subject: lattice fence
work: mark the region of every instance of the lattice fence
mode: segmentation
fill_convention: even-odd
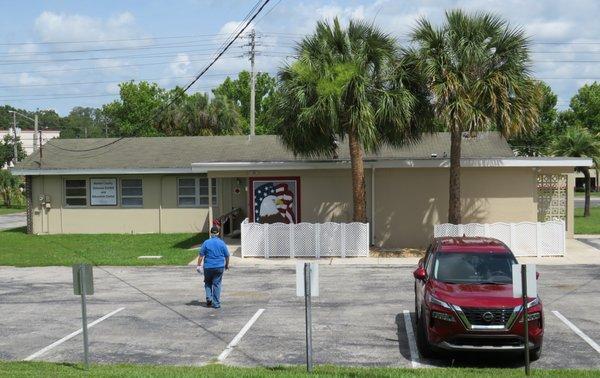
[[[517,256],[565,256],[565,223],[561,220],[541,222],[500,223],[484,224],[476,224],[478,223],[456,225],[450,224],[441,224],[434,227],[434,237],[455,236],[478,236],[495,238],[505,243],[513,252]]]
[[[310,223],[288,224],[279,223],[271,224],[250,223],[247,218],[241,225],[241,243],[242,257],[311,257],[315,258],[326,257],[367,257],[369,253],[369,223]]]

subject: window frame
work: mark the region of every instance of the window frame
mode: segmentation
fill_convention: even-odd
[[[84,208],[88,207],[89,203],[89,181],[87,178],[81,179],[83,178],[72,178],[66,179],[66,177],[63,181],[63,192],[64,204],[65,208]],[[85,196],[67,196],[67,181],[83,181],[86,185],[83,187],[75,187],[78,189],[85,188]],[[74,205],[68,204],[68,198],[75,198],[79,199],[84,198],[86,203],[83,205]]]
[[[121,207],[128,208],[144,208],[144,185],[143,178],[139,177],[132,177],[130,178],[122,178],[119,180],[120,192],[120,203]],[[138,179],[140,182],[140,186],[128,187],[129,188],[141,188],[141,195],[125,195],[123,192],[124,187],[123,184],[124,181],[133,181]],[[138,205],[126,204],[122,201],[129,198],[141,198],[141,204]]]
[[[202,185],[202,187],[208,188],[208,185],[212,185],[214,182],[212,193],[212,207],[218,207],[218,192],[219,184],[217,178],[199,177],[177,177],[177,196],[176,200],[177,202],[177,206],[181,208],[208,208],[211,206],[209,197],[208,193],[206,194],[200,194],[200,184],[201,180],[207,180],[207,186]],[[194,179],[194,195],[180,195],[180,187],[181,189],[180,180],[191,180]],[[191,198],[194,197],[194,204],[180,204],[180,198]],[[207,204],[201,204],[200,202],[201,198],[207,200]],[[189,188],[192,186],[182,186],[185,188]]]

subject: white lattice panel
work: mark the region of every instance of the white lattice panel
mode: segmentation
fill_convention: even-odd
[[[264,227],[260,227],[264,225],[253,223],[249,223],[246,219],[241,226],[241,233],[242,255],[244,257],[250,257],[265,256],[265,238]]]
[[[319,235],[319,256],[335,257],[336,256],[341,257],[342,232],[342,228],[341,224],[337,223],[327,222],[319,225],[320,230]]]
[[[293,226],[293,257],[316,257],[316,251],[317,247],[316,242],[316,234],[315,236],[316,225],[309,223],[300,223]]]
[[[355,222],[355,223],[344,224],[345,246],[345,256],[348,257],[368,256],[369,246],[369,233],[368,224]]]
[[[291,225],[282,223],[276,223],[272,224],[264,225],[267,227],[268,253],[268,257],[290,257],[290,229]]]
[[[434,237],[460,236],[464,235],[469,236],[478,236],[495,238],[505,243],[513,252],[516,256],[561,256],[565,254],[565,223],[560,220],[555,221],[543,222],[500,223],[486,224],[466,224],[458,225],[446,224],[436,225],[434,228]]]

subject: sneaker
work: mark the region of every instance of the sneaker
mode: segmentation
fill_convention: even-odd
[[[215,309],[220,309],[221,308],[220,304],[219,306],[211,306]]]
[[[211,307],[212,305],[212,301],[211,300],[207,300],[206,303],[207,307]]]

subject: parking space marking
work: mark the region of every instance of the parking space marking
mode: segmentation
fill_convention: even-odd
[[[256,321],[265,310],[266,309],[259,309],[240,331],[231,341],[223,351],[218,357],[218,362],[223,362],[228,355],[232,352],[234,347],[238,344],[241,339],[250,328]]]
[[[44,354],[55,347],[82,333],[83,329],[84,328],[80,328],[80,329],[64,337],[57,341],[34,353],[24,359],[24,361],[29,361],[34,359]],[[125,306],[111,312],[92,322],[88,324],[88,329],[112,316],[125,309]]]
[[[419,354],[416,345],[415,337],[413,329],[412,324],[410,313],[408,310],[403,310],[406,332],[408,337],[408,341],[412,368],[416,368],[421,367]]]
[[[595,350],[599,353],[600,353],[600,346],[584,333],[577,327],[557,311],[552,311],[552,313],[556,316],[572,330],[585,341]]]

